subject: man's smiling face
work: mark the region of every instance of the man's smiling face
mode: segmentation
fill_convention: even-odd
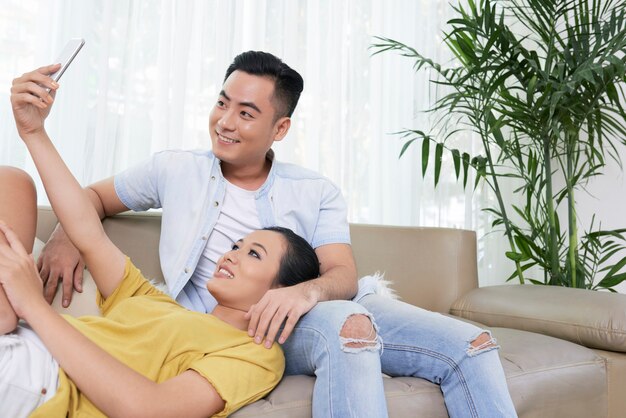
[[[223,84],[223,88],[214,107],[211,111],[209,125],[213,153],[223,162],[234,167],[245,167],[251,164],[255,165],[264,161],[266,153],[271,147],[274,141],[283,139],[279,132],[279,125],[282,118],[276,119],[276,110],[273,102],[274,82],[270,77],[252,75],[238,70],[233,72]]]

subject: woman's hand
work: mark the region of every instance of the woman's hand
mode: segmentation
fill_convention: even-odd
[[[2,222],[0,222],[0,233],[4,235],[8,244],[0,241],[0,284],[3,288],[9,301],[18,317],[25,319],[29,312],[33,311],[32,307],[38,303],[47,304],[43,296],[43,286],[40,278],[33,258],[27,252],[16,234],[12,229]]]
[[[51,106],[54,100],[54,95],[59,85],[48,76],[60,68],[60,63],[42,67],[34,71],[27,73],[13,80],[11,91],[11,102],[14,116],[19,134],[22,139],[26,139],[30,135],[43,131],[44,127],[44,121],[50,112]],[[45,89],[50,88],[50,93]]]

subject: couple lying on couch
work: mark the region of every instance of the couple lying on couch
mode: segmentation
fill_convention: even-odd
[[[19,133],[30,151],[63,229],[55,233],[57,241],[66,233],[97,281],[102,318],[61,318],[44,302],[39,274],[47,280],[52,269],[44,263],[38,271],[21,242],[32,246],[32,227],[19,238],[6,225],[0,228],[9,243],[0,245],[0,281],[15,314],[29,324],[0,339],[0,361],[21,346],[27,352],[15,355],[35,358],[47,368],[43,374],[40,412],[52,407],[59,411],[98,412],[108,415],[195,416],[226,415],[264,395],[275,386],[283,373],[316,375],[313,416],[378,417],[387,416],[381,373],[418,377],[440,384],[450,416],[515,416],[493,338],[479,328],[377,295],[375,280],[361,281],[357,291],[356,272],[350,248],[345,204],[337,188],[321,176],[298,167],[274,161],[270,145],[286,136],[303,84],[300,75],[271,54],[250,52],[239,55],[228,69],[220,95],[210,117],[212,152],[163,152],[132,169],[91,187],[92,203],[61,161],[42,124],[54,100],[43,87],[59,88],[47,77],[57,66],[43,67],[14,80],[11,99]],[[152,287],[104,234],[98,218],[128,209],[142,210],[163,207],[161,261],[169,295],[193,311],[182,309],[173,299]],[[319,258],[319,270],[302,268],[303,252]],[[292,245],[298,239],[286,229],[263,229],[277,224],[295,230],[308,244]],[[292,269],[282,287],[276,281],[286,264]],[[9,387],[0,372],[0,400]],[[130,349],[135,344],[151,351]],[[285,361],[275,339],[283,346]],[[27,216],[25,208],[18,218]]]

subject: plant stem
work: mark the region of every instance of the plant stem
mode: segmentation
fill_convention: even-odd
[[[566,166],[567,174],[566,179],[568,214],[568,229],[569,237],[568,260],[570,271],[571,283],[571,287],[575,288],[579,287],[577,281],[577,226],[575,209],[574,190],[572,182],[573,176],[574,166],[573,157],[577,139],[577,135],[573,133],[569,133],[567,136],[567,147],[566,151],[567,167]]]
[[[550,139],[549,135],[544,135],[543,140],[543,148],[545,171],[545,175],[546,187],[545,185],[546,195],[547,217],[549,234],[547,242],[550,259],[549,284],[554,285],[558,276],[559,269],[558,248],[558,244],[556,230],[556,224],[554,204],[553,200],[552,181],[551,153],[550,150]]]
[[[501,189],[500,189],[495,170],[490,148],[490,139],[484,129],[481,129],[480,135],[488,162],[490,170],[490,175],[492,178],[492,187],[496,196],[505,228],[505,233],[508,239],[511,250],[515,252],[516,250],[515,244],[512,235],[510,221],[506,213],[506,206],[503,200]],[[516,271],[520,284],[525,284],[525,281],[519,260],[515,260]],[[490,126],[482,114],[482,119],[488,127]]]

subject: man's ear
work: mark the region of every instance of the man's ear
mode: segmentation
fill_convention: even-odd
[[[275,123],[275,127],[274,141],[281,141],[285,136],[289,130],[291,123],[291,119],[286,116],[278,119]]]

